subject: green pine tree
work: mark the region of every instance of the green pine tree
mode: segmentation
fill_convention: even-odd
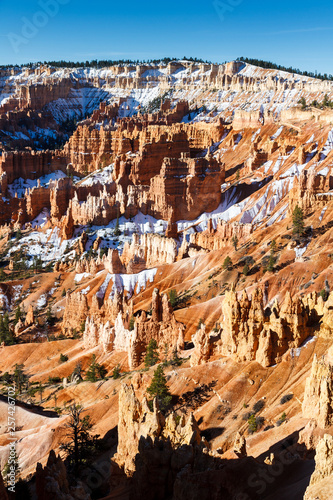
[[[18,323],[22,316],[22,314],[21,309],[19,304],[15,312],[14,326],[15,325]]]
[[[174,289],[173,289],[169,291],[169,300],[172,307],[173,308],[175,308],[177,306],[178,302],[178,295],[176,290]]]
[[[107,373],[107,371],[105,367],[96,362],[96,356],[94,353],[91,359],[91,362],[86,374],[86,380],[90,381],[91,382],[96,382],[99,378],[104,379]]]
[[[244,276],[247,276],[249,273],[250,269],[248,264],[245,264],[244,269],[243,267],[243,272]]]
[[[133,331],[135,327],[135,319],[133,315],[130,319],[129,326],[129,331]]]
[[[153,399],[157,398],[161,411],[163,411],[171,404],[172,397],[168,388],[166,379],[162,365],[159,365],[154,372],[153,378],[151,383],[149,387],[147,388],[147,392]]]
[[[293,230],[293,234],[297,237],[303,236],[304,232],[304,215],[302,210],[297,204],[292,215]]]
[[[147,349],[145,359],[145,367],[148,368],[155,365],[159,361],[158,348],[157,342],[155,339],[151,339],[147,347]]]
[[[56,318],[54,318],[51,308],[51,306],[49,305],[47,310],[46,319],[47,324],[51,326],[52,324],[53,326],[54,320]]]
[[[267,269],[269,272],[273,272],[274,270],[275,262],[275,258],[273,253],[271,252],[269,259],[269,260],[268,264]]]
[[[26,374],[25,374],[23,370],[24,366],[23,364],[16,364],[15,367],[14,374],[13,376],[16,387],[19,393],[20,394],[21,394],[24,383],[25,384],[28,382],[28,378]]]
[[[248,420],[249,429],[248,429],[250,434],[252,434],[256,432],[257,430],[257,425],[256,418],[254,414],[251,414]]]
[[[226,270],[231,270],[229,269],[233,266],[231,258],[228,256],[227,256],[224,261],[223,265],[223,269]]]

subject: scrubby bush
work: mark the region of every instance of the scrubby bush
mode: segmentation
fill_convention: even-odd
[[[260,400],[254,404],[253,408],[253,412],[255,413],[259,413],[264,407],[265,405],[265,401],[261,399],[262,400]]]
[[[281,398],[280,403],[282,405],[286,404],[288,402],[293,399],[294,395],[292,394],[287,394],[289,395],[285,395]]]
[[[284,412],[280,418],[276,423],[277,428],[278,427],[282,425],[282,422],[283,424],[286,420],[287,416],[285,412]]]
[[[60,363],[62,363],[67,362],[69,358],[68,357],[68,356],[61,353],[60,356]]]

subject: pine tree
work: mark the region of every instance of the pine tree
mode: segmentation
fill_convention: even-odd
[[[120,378],[120,366],[119,364],[115,367],[114,368],[112,374],[112,378],[116,380],[116,379]]]
[[[91,382],[96,382],[98,377],[97,371],[97,367],[96,358],[95,354],[93,354],[90,365],[87,371],[86,376],[86,380],[90,381]]]
[[[133,315],[130,319],[129,326],[129,331],[133,331],[135,327],[135,319]]]
[[[15,325],[19,322],[19,321],[21,318],[22,314],[21,309],[19,304],[15,312],[14,326]]]
[[[160,409],[163,411],[171,404],[172,397],[168,388],[167,383],[166,377],[165,377],[162,365],[159,365],[154,372],[153,378],[151,384],[147,389],[148,394],[154,399],[157,398],[159,405]]]
[[[104,379],[107,373],[107,371],[105,367],[96,362],[96,356],[94,353],[91,359],[91,362],[86,374],[86,380],[87,380],[91,382],[95,382],[100,378]]]
[[[21,394],[22,390],[24,384],[28,382],[28,378],[27,375],[25,375],[23,370],[24,366],[23,364],[20,365],[16,364],[15,367],[14,374],[13,376],[15,384],[18,390],[19,394]]]
[[[51,309],[51,307],[49,304],[47,311],[46,317],[46,321],[49,326],[53,325],[54,321],[54,317]]]
[[[297,204],[292,215],[293,230],[293,234],[297,237],[303,236],[304,232],[304,215],[302,210]]]
[[[74,404],[68,408],[70,417],[69,421],[65,426],[68,430],[67,436],[70,440],[64,444],[60,445],[60,449],[66,453],[68,462],[70,466],[74,466],[76,472],[79,466],[79,465],[91,459],[96,448],[96,443],[99,436],[90,437],[90,432],[93,424],[89,415],[82,417],[82,413],[84,410],[81,406]]]
[[[239,241],[237,235],[234,234],[232,238],[232,242],[235,249],[236,252],[237,250],[238,243]]]
[[[247,276],[248,275],[250,270],[248,264],[245,264],[244,269],[243,267],[243,272],[244,276]]]
[[[158,349],[157,341],[155,339],[151,339],[147,347],[147,349],[145,359],[145,367],[148,368],[155,365],[159,360]]]
[[[223,265],[223,269],[226,270],[230,270],[230,269],[232,266],[232,261],[230,257],[228,256],[227,256],[224,261]]]
[[[175,308],[177,306],[178,302],[178,295],[176,290],[175,289],[171,289],[169,293],[169,300],[172,307],[173,308]]]
[[[249,433],[252,434],[257,431],[257,425],[256,418],[254,414],[251,414],[248,420],[249,428]]]

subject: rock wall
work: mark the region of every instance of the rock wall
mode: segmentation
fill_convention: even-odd
[[[324,429],[333,425],[333,347],[331,347],[325,355],[319,359],[315,353],[310,375],[307,380],[306,383],[302,408],[304,418],[315,418],[319,426]]]
[[[250,300],[244,290],[241,300],[234,291],[226,292],[222,305],[222,313],[223,317],[221,341],[221,354],[233,357],[241,362],[255,360],[264,366],[274,365],[289,348],[297,348],[313,333],[313,329],[308,325],[309,317],[309,312],[299,297],[292,298],[288,292],[281,307],[276,303],[272,306],[269,317],[265,316],[264,307],[264,298],[261,289],[255,289]]]
[[[316,454],[315,459],[316,465],[314,473],[312,474],[310,484],[305,493],[304,500],[328,500],[332,497],[333,485],[333,436],[326,434],[319,443],[316,449]]]
[[[66,300],[64,313],[62,325],[62,330],[64,334],[68,335],[72,334],[73,330],[75,329],[79,332],[81,328],[82,324],[86,319],[88,315],[88,307],[87,296],[79,292],[75,292],[71,293],[68,292],[66,296]]]
[[[150,410],[146,398],[141,404],[135,394],[133,386],[122,384],[119,395],[118,447],[115,459],[118,464],[124,468],[127,474],[134,472],[136,468],[135,464],[135,460],[138,453],[140,440],[143,438],[170,440],[173,447],[177,447],[181,445],[192,445],[201,441],[199,430],[192,413],[186,421],[183,416],[177,425],[174,413],[170,414],[166,419],[159,410],[156,399],[154,403],[153,411]]]

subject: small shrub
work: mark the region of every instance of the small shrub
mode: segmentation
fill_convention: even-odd
[[[178,304],[179,301],[177,291],[175,289],[171,289],[169,293],[169,300],[172,307],[173,308],[175,308]]]
[[[253,411],[254,413],[258,413],[263,409],[265,405],[265,401],[263,400],[259,400],[259,401],[255,403],[253,407]]]
[[[329,294],[324,288],[319,294],[322,298],[325,303],[328,300]]]
[[[280,418],[276,423],[277,428],[278,427],[282,425],[282,422],[283,424],[286,420],[287,416],[285,412],[284,412]]]
[[[249,434],[252,434],[256,432],[257,430],[257,425],[255,416],[253,414],[249,417],[248,422],[249,427],[248,430]]]
[[[245,421],[249,421],[250,418],[255,415],[254,412],[250,411],[252,412],[248,412],[243,415],[242,419]]]
[[[285,395],[281,398],[280,403],[282,405],[286,404],[288,402],[293,399],[294,395],[292,394],[287,394],[289,395]]]
[[[68,357],[68,356],[61,353],[60,356],[60,363],[62,363],[67,362],[69,358]]]
[[[120,366],[119,364],[113,369],[112,378],[116,380],[116,379],[120,378]]]
[[[59,377],[49,377],[48,380],[48,384],[53,385],[53,384],[57,384],[61,383],[61,378]]]

